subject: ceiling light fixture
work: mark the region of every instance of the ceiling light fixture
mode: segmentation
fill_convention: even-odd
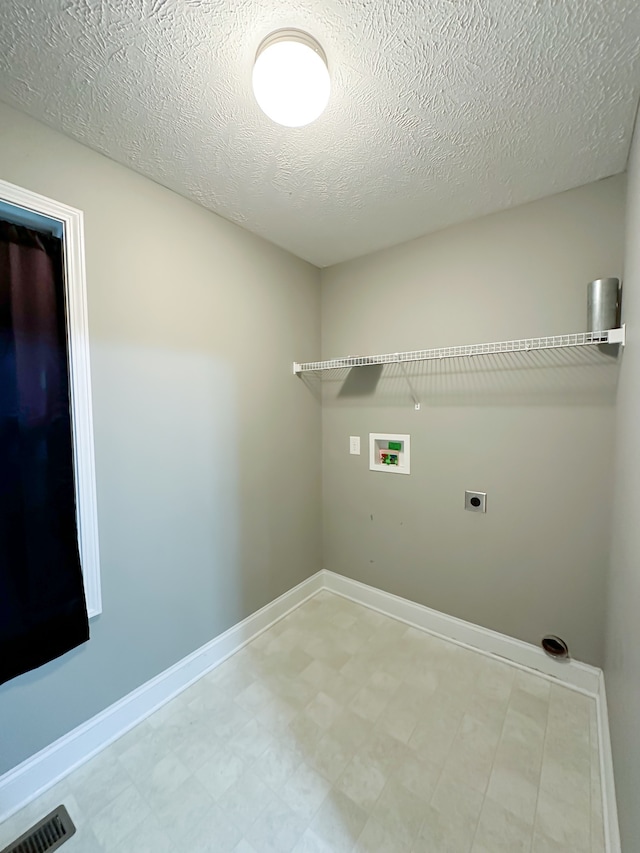
[[[330,78],[325,54],[318,42],[305,32],[292,29],[284,29],[273,32],[263,40],[257,51],[252,80],[254,95],[259,106],[274,122],[289,127],[301,127],[310,123],[319,117],[328,103],[330,92]]]

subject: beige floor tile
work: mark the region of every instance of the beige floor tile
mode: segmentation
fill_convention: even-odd
[[[439,784],[431,804],[426,806],[424,812],[425,818],[417,839],[412,849],[416,853],[469,853],[475,833],[483,801],[482,795],[470,788],[466,788],[460,783],[444,779]]]
[[[303,648],[305,652],[315,659],[321,660],[338,670],[348,662],[350,655],[345,651],[331,639],[317,635],[312,635],[303,642]]]
[[[110,750],[107,750],[77,770],[69,781],[69,786],[75,797],[84,819],[90,818],[104,807],[126,789],[132,783],[132,778],[118,759],[117,755]]]
[[[325,736],[326,732],[317,725],[313,720],[303,713],[298,713],[290,722],[282,738],[286,742],[300,755],[301,760],[310,760],[314,754],[319,740]]]
[[[275,740],[252,766],[253,771],[273,790],[277,792],[284,786],[299,766],[302,760],[300,754],[285,740]]]
[[[380,692],[373,689],[369,683],[371,679],[368,679],[368,683],[362,686],[349,704],[350,709],[354,711],[360,717],[371,722],[375,722],[380,716],[390,701],[390,696],[384,692]]]
[[[152,807],[163,808],[165,802],[172,797],[177,788],[192,775],[173,753],[168,753],[151,768],[146,776],[138,780],[137,785],[138,790]]]
[[[499,748],[500,757],[505,758],[510,755],[519,762],[520,768],[524,765],[531,767],[532,771],[532,778],[537,778],[542,760],[546,739],[546,730],[528,715],[524,715],[510,705],[505,715],[500,739]]]
[[[567,849],[563,843],[559,843],[545,836],[536,830],[534,833],[532,844],[531,853],[567,853]]]
[[[499,738],[496,729],[477,720],[469,714],[465,714],[462,720],[447,757],[444,767],[444,772],[451,776],[459,779],[481,793],[485,793],[492,769]]]
[[[269,803],[247,832],[246,837],[258,853],[290,853],[301,838],[307,827],[307,821],[291,809],[278,797],[274,797]]]
[[[240,666],[236,655],[206,675],[202,680],[210,688],[208,700],[214,707],[219,704],[221,697],[226,701],[233,698],[252,683],[254,679],[253,674]]]
[[[408,744],[422,759],[440,766],[444,765],[464,715],[464,707],[448,697],[436,694],[433,700],[425,709],[410,738]]]
[[[305,714],[311,718],[314,722],[323,729],[327,730],[342,712],[343,706],[338,702],[323,692],[319,692],[311,701],[305,709]]]
[[[393,706],[389,703],[376,722],[376,727],[381,731],[392,736],[407,745],[420,719],[421,713],[412,709],[401,707],[400,701]]]
[[[233,853],[257,853],[254,847],[245,839],[241,839],[239,843],[233,849]]]
[[[218,804],[225,814],[242,832],[246,832],[275,795],[266,783],[250,769],[218,799]]]
[[[404,839],[397,837],[394,833],[389,831],[384,824],[373,814],[368,820],[358,840],[354,849],[354,853],[407,853],[408,848]]]
[[[484,803],[472,847],[472,853],[529,853],[532,844],[533,828],[532,824],[524,822],[508,811],[487,798]]]
[[[171,750],[187,769],[192,773],[196,771],[220,749],[224,741],[214,733],[207,721],[200,721],[190,729],[185,727],[181,731],[177,727],[171,738]]]
[[[539,785],[544,743],[544,733],[536,722],[510,708],[506,714],[500,741],[495,754],[493,766],[486,793],[493,802],[504,807],[514,815],[527,823],[532,823],[534,819]]]
[[[294,848],[293,853],[335,853],[335,849],[330,842],[325,840],[315,833],[312,829],[308,828],[304,833]]]
[[[347,629],[351,628],[357,620],[356,614],[350,612],[337,610],[329,619],[330,623],[338,628]]]
[[[239,706],[252,715],[256,713],[266,706],[274,697],[273,692],[265,682],[258,678],[235,696],[234,700]]]
[[[352,850],[366,823],[367,815],[365,811],[348,797],[339,791],[333,790],[326,799],[311,823],[310,829],[335,853],[345,853]]]
[[[162,808],[154,808],[154,812],[160,823],[176,844],[180,844],[187,835],[195,831],[197,827],[213,809],[214,801],[199,780],[192,776],[180,785],[175,791],[172,797],[165,802]]]
[[[115,849],[150,813],[150,807],[135,787],[131,784],[121,792],[118,796],[102,809],[95,814],[91,821],[91,827],[99,843],[108,851]]]
[[[424,801],[411,792],[394,777],[386,785],[375,806],[375,816],[379,825],[385,828],[390,835],[402,842],[407,850],[411,848],[418,835],[424,820],[425,805]]]
[[[246,724],[251,719],[251,715],[232,700],[223,706],[208,718],[208,725],[213,733],[215,735],[223,741],[227,742],[242,730]]]
[[[230,820],[221,807],[213,804],[208,810],[205,816],[192,828],[187,830],[182,839],[175,844],[173,853],[230,853],[235,850],[242,837],[242,831]]]
[[[530,780],[526,772],[507,767],[494,765],[486,794],[489,799],[500,805],[525,822],[532,822],[535,816],[538,793],[538,786]]]
[[[512,770],[524,774],[529,781],[537,787],[539,783],[545,744],[545,734],[534,721],[509,708],[505,717],[494,761],[494,769]]]
[[[366,757],[357,753],[351,760],[336,783],[336,787],[369,813],[376,803],[387,782],[388,776],[380,767]]]
[[[248,763],[250,763],[260,757],[274,741],[274,735],[258,718],[251,718],[240,731],[236,733],[229,743],[230,748]]]
[[[323,692],[338,702],[343,705],[349,702],[358,690],[358,685],[328,664],[320,660],[313,660],[301,674],[301,678],[315,688],[316,692]]]
[[[381,695],[385,695],[390,698],[395,694],[402,684],[400,679],[386,672],[378,671],[371,676],[369,680],[368,685],[372,690]]]
[[[409,791],[423,801],[429,803],[434,793],[442,771],[438,766],[431,764],[427,761],[421,760],[410,753],[399,765],[391,777],[395,779]]]
[[[309,663],[300,674],[301,680],[311,685],[316,693],[323,690],[329,691],[339,678],[342,677],[339,672],[328,664],[321,660],[311,659]]]
[[[547,838],[559,844],[564,844],[566,849],[576,853],[587,853],[590,849],[590,831],[591,825],[589,808],[582,810],[574,808],[541,788],[538,799],[535,822],[535,829]]]
[[[299,711],[303,710],[317,692],[318,692],[313,686],[302,680],[300,676],[295,678],[285,675],[280,675],[274,685],[274,688],[278,696],[289,705]]]
[[[511,684],[500,679],[493,682],[483,681],[481,675],[477,680],[470,695],[467,708],[471,710],[475,718],[492,728],[499,734],[502,730],[511,691]]]
[[[588,739],[589,735],[591,709],[595,700],[575,691],[569,690],[556,684],[552,684],[550,692],[548,725],[550,729],[559,735],[569,738],[575,737],[575,733],[579,733]]]
[[[545,730],[547,726],[547,722],[549,706],[548,699],[532,692],[525,690],[517,684],[512,688],[509,704],[509,708],[527,717],[539,726],[541,730]]]
[[[159,736],[157,730],[139,739],[127,749],[122,752],[119,757],[119,763],[123,766],[134,783],[144,780],[151,772],[158,762],[166,756],[168,747],[165,739]]]
[[[550,697],[551,683],[550,679],[539,676],[523,670],[517,670],[515,678],[514,686],[542,699],[548,703]]]
[[[356,746],[347,744],[339,740],[330,733],[325,733],[316,743],[313,752],[309,758],[309,763],[330,782],[335,783],[356,751]]]
[[[281,790],[281,798],[294,813],[309,822],[317,812],[331,790],[331,784],[316,771],[303,761],[285,784]]]
[[[413,757],[413,750],[391,736],[374,729],[369,738],[363,743],[358,752],[365,760],[377,768],[384,774],[388,776],[392,775],[408,757]]]
[[[558,758],[546,751],[545,751],[540,780],[540,788],[553,798],[560,802],[589,814],[591,794],[590,765],[577,766],[572,762]]]
[[[175,844],[160,825],[156,817],[152,814],[146,817],[115,849],[115,853],[174,853]],[[89,847],[86,852],[89,853]]]
[[[354,711],[349,708],[345,708],[332,723],[328,730],[328,734],[350,751],[358,750],[370,737],[373,731],[373,723],[358,716]]]
[[[364,685],[372,674],[378,670],[379,664],[371,654],[368,646],[365,646],[363,650],[349,657],[342,665],[339,669],[342,675],[350,681],[356,684]]]
[[[475,828],[482,808],[483,798],[481,794],[469,786],[457,779],[448,777],[444,772],[440,778],[431,801],[431,806],[442,814],[453,818],[466,827],[471,827]]]
[[[195,776],[212,797],[217,800],[242,776],[247,768],[247,765],[241,756],[229,746],[221,746],[219,750],[196,772]]]

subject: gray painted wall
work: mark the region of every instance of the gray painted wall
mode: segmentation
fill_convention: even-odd
[[[615,389],[618,370],[615,360],[585,351],[571,355],[503,356],[465,364],[451,361],[414,371],[414,382],[422,398],[422,410],[415,413],[403,379],[394,371],[376,383],[375,369],[365,368],[323,383],[324,567],[500,632],[535,643],[548,631],[564,636],[575,658],[602,664],[605,578],[609,547]],[[596,277],[622,275],[625,176],[618,176],[434,234],[322,272],[322,358],[404,350],[581,331],[586,328],[586,283]],[[413,471],[409,477],[369,472],[367,453],[368,432],[411,433]],[[474,514],[463,511],[464,488],[488,491],[488,514]],[[362,456],[348,455],[349,435],[362,436]]]
[[[613,748],[619,818],[624,852],[631,853],[640,849],[640,814],[638,807],[640,784],[640,624],[639,617],[640,595],[640,445],[640,177],[640,118],[636,125],[628,172],[626,243],[624,278],[623,318],[627,326],[627,342],[622,363],[618,390],[614,506],[611,566],[609,576],[606,627],[605,677]]]
[[[315,268],[15,111],[0,105],[0,178],[80,208],[85,212],[88,294],[104,612],[93,622],[89,644],[0,688],[0,773],[10,768],[127,693],[320,568],[320,414],[317,400],[290,374],[293,359],[319,357],[319,274]]]

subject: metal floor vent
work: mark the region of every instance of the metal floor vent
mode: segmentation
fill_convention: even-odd
[[[51,853],[56,850],[75,833],[76,829],[65,807],[61,805],[32,827],[9,846],[4,848],[0,853]]]

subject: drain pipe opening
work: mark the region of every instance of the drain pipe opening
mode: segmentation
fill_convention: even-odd
[[[542,638],[541,645],[545,652],[550,656],[557,659],[565,659],[569,658],[569,652],[568,647],[564,640],[554,635],[548,635]]]

